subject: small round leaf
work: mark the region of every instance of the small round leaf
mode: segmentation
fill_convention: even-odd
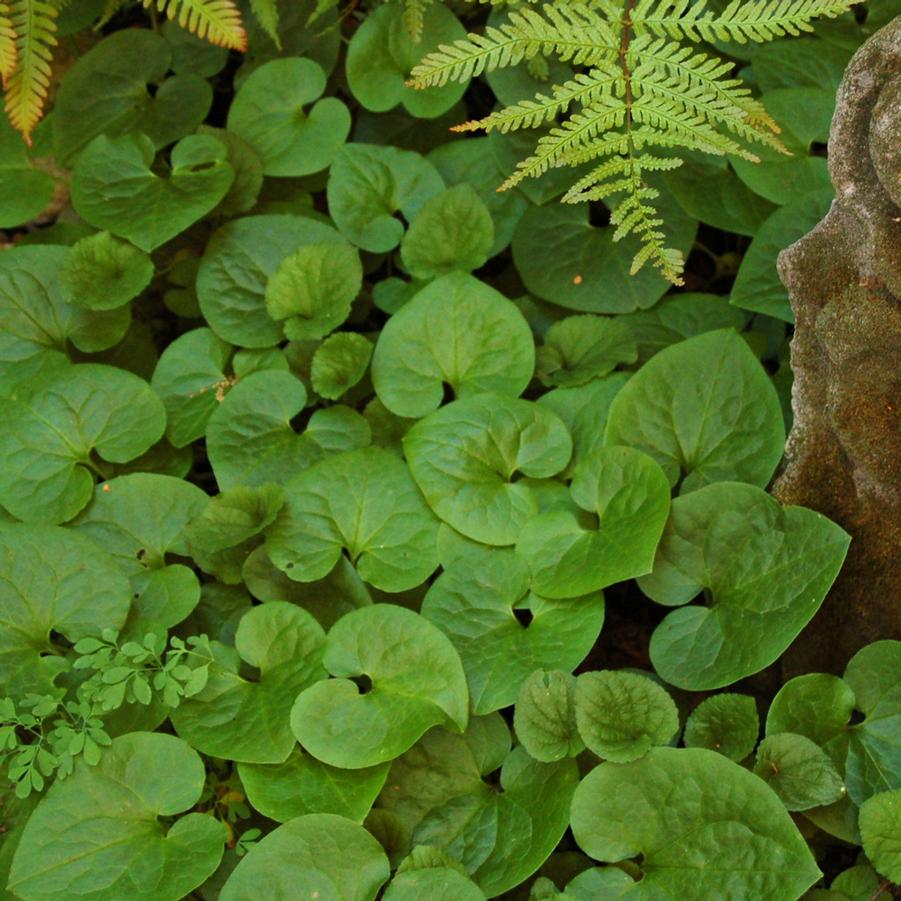
[[[587,747],[600,757],[619,763],[627,763],[642,757],[655,745],[664,745],[671,741],[679,729],[679,716],[674,702],[666,690],[649,677],[631,672],[603,670],[581,674],[576,680],[574,706],[579,734]]]
[[[362,268],[357,251],[350,244],[330,242],[312,244],[301,247],[281,262],[266,284],[265,298],[266,310],[271,318],[284,324],[286,334],[293,340],[315,340],[323,337],[345,321],[350,312],[352,302],[362,286]]]
[[[686,747],[698,747],[716,751],[736,762],[740,762],[753,752],[759,732],[759,719],[754,698],[748,695],[721,693],[705,699],[690,714],[686,722],[683,738]]]
[[[102,232],[82,239],[72,246],[60,274],[62,283],[75,302],[92,310],[109,310],[122,306],[134,298],[149,285],[154,273],[153,264],[149,256],[129,243],[116,239],[108,232]]]
[[[568,672],[561,670],[544,670],[538,669],[521,685],[515,708],[514,727],[518,738],[530,755],[537,760],[551,762],[579,754],[585,747],[577,728],[575,714],[575,693],[576,679]]]
[[[860,808],[860,829],[865,853],[877,871],[894,883],[901,884],[901,789],[877,794],[868,799]]]

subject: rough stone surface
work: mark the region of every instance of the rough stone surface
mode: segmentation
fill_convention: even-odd
[[[784,657],[786,675],[812,671],[841,672],[850,656],[865,644],[878,639],[901,638],[901,21],[900,17],[870,38],[852,58],[839,91],[829,142],[829,166],[837,196],[828,215],[810,233],[779,255],[779,272],[789,292],[797,323],[792,347],[794,424],[787,445],[785,466],[773,489],[780,502],[811,506],[837,521],[854,537],[847,561],[821,611]]]

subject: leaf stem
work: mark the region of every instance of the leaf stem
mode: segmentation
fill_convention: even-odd
[[[884,894],[887,890],[891,888],[893,884],[890,879],[886,879],[881,883],[879,884],[873,893],[869,898],[868,901],[874,901]]]

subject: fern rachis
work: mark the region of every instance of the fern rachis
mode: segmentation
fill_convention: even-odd
[[[839,16],[858,0],[733,0],[720,14],[706,8],[706,0],[629,0],[621,7],[608,0],[551,0],[538,7],[510,11],[508,22],[431,52],[413,69],[410,85],[422,88],[470,78],[485,71],[511,66],[541,54],[587,68],[565,84],[457,128],[507,131],[556,123],[538,142],[533,155],[521,162],[499,190],[511,187],[528,177],[538,177],[551,167],[600,162],[563,196],[564,203],[605,199],[610,203],[616,241],[633,233],[641,243],[631,266],[634,273],[649,261],[671,282],[681,284],[682,255],[666,246],[655,204],[657,192],[648,182],[645,174],[680,166],[679,150],[698,150],[717,155],[735,154],[754,161],[758,158],[747,145],[757,142],[783,151],[776,124],[733,72],[733,64],[693,48],[690,43],[720,40],[763,41],[811,30],[813,18]],[[664,156],[649,152],[650,147],[666,151]]]

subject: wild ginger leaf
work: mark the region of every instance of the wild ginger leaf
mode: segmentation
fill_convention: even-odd
[[[317,63],[309,59],[289,58],[267,62],[251,73],[241,85],[232,103],[227,120],[228,129],[248,143],[262,159],[264,175],[281,177],[307,175],[327,168],[347,139],[351,123],[350,114],[345,105],[335,97],[320,98],[326,86],[326,74]]]
[[[165,410],[159,398],[143,380],[123,370],[97,364],[77,364],[45,378],[32,398],[7,400],[7,414],[0,428],[0,456],[6,464],[0,470],[0,504],[24,521],[55,523],[68,521],[86,506],[94,493],[94,473],[103,472],[106,463],[126,463],[144,453],[164,434]],[[99,456],[99,463],[95,463],[92,454]]]
[[[117,737],[95,768],[80,761],[72,777],[53,785],[25,827],[13,861],[9,882],[21,898],[70,899],[73,885],[79,885],[81,894],[110,899],[125,893],[140,899],[178,899],[204,882],[217,867],[222,856],[225,830],[214,818],[196,812],[186,813],[199,801],[204,782],[204,769],[200,756],[181,739],[169,735],[137,732]],[[166,830],[158,818],[173,817],[183,814]],[[146,867],[135,871],[134,860],[144,860]]]
[[[699,335],[663,350],[646,363],[621,392],[611,406],[605,434],[606,444],[626,444],[650,454],[664,468],[671,485],[679,484],[683,494],[714,481],[743,481],[765,487],[782,455],[785,436],[782,413],[776,393],[765,371],[742,339],[730,329]]]
[[[399,416],[418,417],[434,411],[440,404],[444,384],[449,385],[457,397],[465,397],[487,391],[517,397],[527,387],[534,370],[534,346],[527,323],[512,303],[486,284],[464,273],[453,273],[433,280],[388,320],[379,336],[372,362],[373,385],[385,406]]]
[[[551,476],[561,471],[569,460],[572,448],[570,436],[556,415],[536,404],[495,394],[484,393],[446,405],[432,413],[409,430],[403,441],[412,474],[430,506],[440,518],[468,537],[478,541],[501,546],[515,543],[523,527],[538,511],[538,503],[531,488],[513,478],[518,474],[536,478]]]
[[[324,764],[357,770],[391,760],[409,749],[430,727],[441,724],[462,732],[468,723],[468,691],[460,659],[449,640],[435,626],[416,613],[394,605],[378,604],[346,615],[334,625],[327,636],[323,664],[334,678],[320,682],[300,693],[291,712],[291,728],[303,747]],[[366,675],[372,686],[361,693],[353,678]]]
[[[182,139],[172,150],[170,178],[161,178],[149,169],[155,156],[153,144],[145,134],[132,134],[117,138],[96,137],[78,157],[72,184],[73,204],[81,216],[92,225],[129,240],[148,253],[176,236],[213,209],[227,193],[234,179],[234,171],[226,159],[226,150],[223,144],[211,136],[197,135]]]
[[[651,574],[639,578],[639,586],[653,601],[681,608],[669,614],[652,634],[650,654],[656,670],[669,683],[692,690],[706,690],[726,686],[765,667],[778,657],[818,610],[843,561],[851,538],[838,526],[816,512],[800,507],[783,507],[759,488],[735,482],[718,482],[675,499]],[[706,591],[707,605],[688,604],[701,593]]]
[[[260,884],[266,884],[276,897],[288,897],[300,886],[325,898],[330,894],[353,901],[374,901],[379,889],[390,877],[390,867],[385,853],[374,837],[361,826],[343,817],[323,812],[296,818],[272,831],[251,850],[237,866],[222,889],[221,901],[251,901],[259,896]]]

